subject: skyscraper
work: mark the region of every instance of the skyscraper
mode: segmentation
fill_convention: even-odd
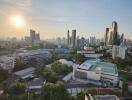
[[[113,41],[113,45],[118,45],[118,29],[117,22],[113,21],[112,24],[112,29]]]
[[[72,47],[75,48],[76,44],[76,30],[72,30]]]
[[[113,21],[112,24],[112,29],[114,33],[117,33],[118,29],[118,26],[116,21]]]
[[[32,44],[33,45],[36,35],[35,34],[35,30],[31,29],[30,30],[30,36]]]
[[[40,36],[39,33],[36,33],[35,36],[35,40],[40,40]]]
[[[34,45],[35,45],[39,43],[40,41],[40,37],[39,33],[36,33],[35,30],[31,29],[30,30],[30,40],[33,46]]]
[[[124,39],[124,34],[122,34],[120,39],[120,43],[122,43]]]
[[[119,45],[120,43],[120,37],[118,33],[118,25],[116,21],[114,21],[112,22],[112,26],[113,27],[109,28],[109,32],[110,36],[109,43],[111,45]]]
[[[30,36],[32,40],[35,40],[35,30],[30,29]]]
[[[70,43],[70,40],[69,29],[67,32],[67,44],[69,47]]]
[[[109,28],[106,28],[105,39],[105,44],[106,46],[108,44],[108,40],[109,36],[108,38],[109,32]]]

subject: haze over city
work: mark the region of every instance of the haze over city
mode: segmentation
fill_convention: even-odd
[[[132,100],[132,0],[0,0],[0,100]]]
[[[119,30],[118,28],[119,33],[124,33],[126,38],[131,38],[132,36],[132,20],[131,22],[132,14],[132,10],[131,12],[132,6],[132,1],[130,0],[78,0],[1,0],[0,3],[0,38],[7,37],[15,37],[20,39],[27,35],[29,35],[30,31],[30,29],[33,29],[40,33],[41,39],[53,38],[60,37],[66,37],[67,30],[76,29],[77,31],[77,35],[88,37],[91,36],[95,36],[99,38],[105,37],[104,36],[105,32],[105,28],[111,26],[111,22],[115,20],[116,21],[118,22]]]

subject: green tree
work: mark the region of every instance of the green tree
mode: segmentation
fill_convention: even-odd
[[[41,100],[70,100],[70,96],[67,91],[63,83],[61,82],[60,82],[56,84],[52,83],[46,83],[43,87],[43,91],[42,95]]]
[[[77,100],[85,100],[85,96],[84,92],[81,92],[77,94]]]
[[[96,95],[98,94],[96,89],[91,87],[85,89],[85,93]]]
[[[37,94],[31,93],[29,97],[29,100],[39,100],[40,96],[41,95]]]
[[[118,65],[120,67],[124,65],[123,62],[123,60],[121,58],[117,57],[114,59],[114,63]]]
[[[26,87],[25,85],[21,83],[18,83],[13,85],[9,88],[8,93],[11,94],[21,94],[25,93]]]
[[[84,62],[85,60],[85,56],[79,53],[80,54],[76,54],[75,57],[75,59],[76,63],[80,64]]]
[[[65,75],[71,71],[71,68],[69,67],[65,64],[61,64],[60,62],[56,61],[52,64],[52,70],[55,72],[60,75]]]
[[[119,97],[121,97],[122,94],[121,91],[117,90],[113,90],[111,94],[111,95],[115,95]]]
[[[122,92],[122,96],[128,96],[129,92],[128,94],[128,86],[127,82],[125,82],[123,83]]]
[[[51,70],[50,69],[46,69],[43,73],[43,75],[42,75],[46,80],[46,82],[50,82],[54,83],[57,82],[58,78],[57,80],[57,74]]]
[[[43,65],[38,65],[36,68],[36,72],[35,70],[36,74],[41,75],[42,75],[45,69],[45,66]]]
[[[6,71],[4,71],[0,66],[0,83],[4,81],[5,79],[6,81],[7,75]]]

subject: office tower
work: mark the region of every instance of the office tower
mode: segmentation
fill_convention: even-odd
[[[105,39],[104,38],[105,42],[105,46],[106,45],[108,44],[108,40],[109,36],[108,38],[109,32],[109,28],[106,28]]]
[[[75,48],[76,44],[76,30],[72,30],[72,47]]]
[[[69,47],[70,43],[70,40],[69,29],[67,32],[67,44]]]
[[[123,43],[124,35],[123,33],[120,38],[120,43]]]
[[[113,21],[112,24],[112,44],[115,45],[119,45],[118,36],[118,26],[116,21]]]
[[[77,48],[80,48],[79,44],[80,46],[80,40],[78,35],[76,40],[78,41],[76,41],[77,45]]]
[[[35,40],[40,40],[40,36],[38,32],[36,35],[35,33]]]
[[[109,29],[109,35],[110,33],[109,38],[109,45],[112,45],[113,43],[113,35],[111,29]]]
[[[69,47],[72,47],[72,37],[70,37],[70,42]]]
[[[116,21],[114,21],[112,22],[112,26],[113,27],[109,28],[109,32],[110,36],[109,43],[111,45],[119,45],[120,43],[120,37],[118,33],[118,26]]]
[[[112,24],[112,29],[114,33],[117,33],[118,29],[118,26],[116,21],[113,21]]]
[[[35,30],[30,29],[30,37],[32,45],[34,45],[34,41],[36,36],[35,35]]]
[[[35,30],[32,30],[31,28],[30,32],[30,36],[32,40],[35,40]]]

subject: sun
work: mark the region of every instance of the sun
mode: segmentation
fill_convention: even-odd
[[[20,16],[11,16],[10,21],[11,19],[11,24],[17,27],[22,27],[24,24],[24,19]]]

